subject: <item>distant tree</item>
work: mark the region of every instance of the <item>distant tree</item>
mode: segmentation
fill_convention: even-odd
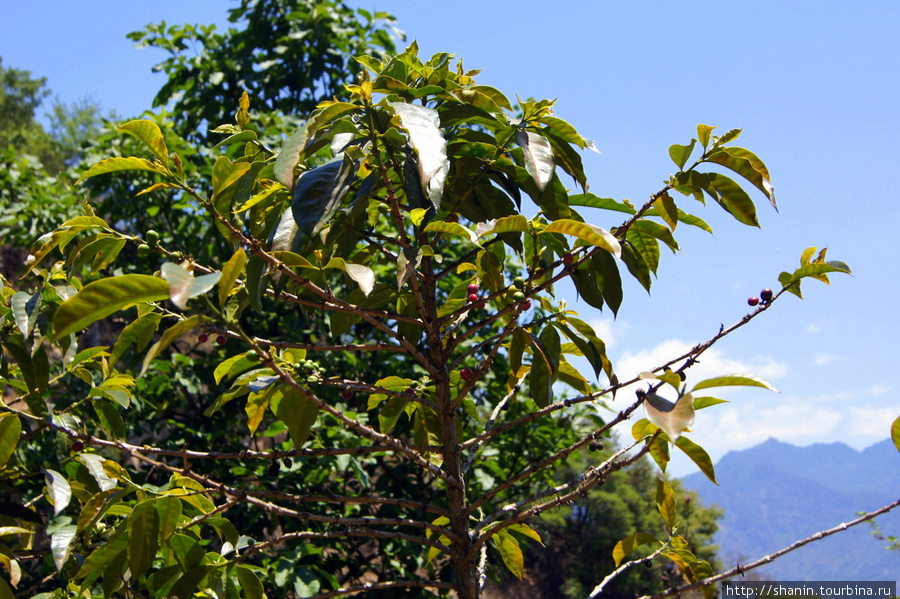
[[[362,76],[337,100],[322,101],[298,130],[276,146],[256,124],[249,93],[240,98],[233,123],[215,127],[219,150],[206,182],[201,167],[190,173],[180,151],[205,152],[148,118],[118,127],[139,156],[120,152],[89,167],[79,181],[141,186],[132,206],[161,214],[174,205],[206,216],[184,229],[180,217],[166,234],[135,228],[138,211],[127,218],[104,218],[86,202],[81,215],[42,235],[32,248],[31,273],[38,283],[28,291],[0,288],[5,402],[0,418],[0,472],[10,488],[3,551],[12,582],[48,596],[255,597],[426,594],[426,590],[473,599],[500,568],[524,576],[526,543],[541,542],[534,518],[588,496],[582,515],[632,496],[641,506],[615,514],[654,509],[663,524],[634,532],[610,523],[623,536],[605,550],[614,560],[590,596],[647,561],[673,564],[687,582],[700,582],[714,573],[687,509],[664,478],[653,481],[652,502],[632,491],[604,499],[602,486],[649,454],[663,470],[674,446],[715,479],[709,455],[685,435],[695,411],[720,403],[707,390],[736,385],[772,388],[757,376],[733,374],[687,383],[693,365],[710,346],[763,314],[787,293],[799,295],[802,280],[850,270],[811,248],[741,320],[688,351],[629,380],[619,380],[597,333],[553,292],[555,283],[570,278],[586,305],[617,312],[623,300],[622,267],[649,290],[662,247],[679,248],[673,233],[685,225],[711,231],[707,222],[682,210],[685,201],[710,199],[743,224],[758,226],[754,201],[726,170],[775,203],[768,171],[756,154],[731,144],[741,133],[700,125],[689,143],[668,148],[678,171],[640,206],[588,193],[580,151],[593,145],[552,111],[553,101],[511,101],[443,53],[423,62],[414,44],[394,57],[361,56]],[[622,448],[577,465],[575,455],[621,429]],[[109,322],[119,333],[98,346],[77,335],[87,327]],[[585,374],[574,367],[572,357],[586,360]],[[625,424],[642,406],[647,416]]]

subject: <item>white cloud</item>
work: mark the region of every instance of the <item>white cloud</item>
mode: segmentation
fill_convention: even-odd
[[[888,393],[892,390],[892,387],[885,385],[872,385],[866,389],[866,393],[872,396],[879,396],[884,395]]]
[[[817,366],[825,365],[839,359],[841,357],[835,354],[825,353],[819,353],[814,359],[813,364]]]
[[[874,441],[882,439],[890,435],[890,425],[900,414],[900,404],[892,407],[849,407],[848,412],[848,431],[850,435],[869,438]]]
[[[805,330],[806,333],[812,333],[812,334],[821,332],[821,327],[813,323],[808,325],[807,326]]]
[[[606,347],[607,351],[616,344],[617,338],[617,333],[621,334],[628,329],[628,325],[622,322],[614,323],[613,319],[609,318],[591,320],[589,323],[593,328],[598,337],[603,341]]]
[[[697,363],[688,370],[689,383],[723,375],[741,373],[760,376],[768,380],[785,376],[788,371],[787,366],[776,361],[768,356],[758,356],[750,362],[744,362],[726,357],[723,352],[715,348],[711,348],[702,354]],[[626,380],[644,371],[651,370],[690,351],[693,345],[677,339],[672,339],[658,344],[653,349],[636,352],[627,352],[613,363],[620,380]]]

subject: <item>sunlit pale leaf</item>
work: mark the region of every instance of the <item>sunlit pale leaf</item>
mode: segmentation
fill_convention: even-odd
[[[76,534],[76,525],[66,525],[56,529],[56,531],[51,538],[51,550],[55,566],[60,573],[71,553],[71,544]]]
[[[87,453],[80,453],[77,458],[87,469],[90,474],[95,480],[102,491],[104,491],[115,488],[117,484],[115,480],[109,477],[103,466],[105,459],[97,454]]]
[[[219,281],[218,296],[220,306],[224,307],[230,293],[235,283],[242,273],[247,261],[247,257],[243,248],[239,248],[222,268],[221,277]]]
[[[58,515],[62,510],[66,508],[71,500],[72,494],[71,488],[65,477],[57,471],[50,469],[43,469],[45,481],[54,509],[54,515]]]
[[[891,438],[896,448],[900,451],[900,416],[892,423],[891,430]]]
[[[516,133],[516,142],[523,149],[525,161],[525,169],[534,180],[540,190],[543,192],[553,175],[555,167],[552,145],[546,138],[534,132],[520,129]]]
[[[443,192],[443,188],[450,165],[447,156],[447,143],[440,131],[440,119],[437,111],[427,107],[400,102],[390,102],[389,104],[399,118],[401,125],[409,137],[409,143],[417,153],[417,164],[424,195],[429,198],[436,211],[439,209]]]
[[[165,300],[169,298],[169,286],[167,282],[157,277],[138,274],[129,274],[104,279],[90,283],[74,296],[62,303],[54,315],[55,340],[81,330],[94,322],[133,304]]]
[[[663,430],[671,441],[675,442],[684,430],[691,426],[694,421],[694,415],[693,398],[691,394],[682,395],[675,403],[653,392],[647,392],[645,396],[644,408],[649,421]]]
[[[221,271],[197,277],[178,264],[167,262],[160,267],[162,277],[168,282],[170,299],[179,309],[183,310],[187,309],[187,300],[204,294],[216,286],[222,275]]]
[[[504,530],[492,537],[492,541],[499,552],[504,563],[507,567],[520,581],[524,575],[524,556],[518,541],[509,533]]]

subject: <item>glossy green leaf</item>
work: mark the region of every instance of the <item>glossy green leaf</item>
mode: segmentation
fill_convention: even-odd
[[[225,156],[219,156],[214,164],[212,176],[213,194],[214,199],[220,195],[233,185],[251,169],[252,164],[244,162],[233,162]]]
[[[49,498],[54,508],[54,515],[57,516],[67,507],[71,500],[72,492],[70,485],[64,476],[55,470],[49,469],[43,469],[45,483],[49,494]]]
[[[701,409],[715,405],[723,403],[729,403],[725,400],[719,399],[714,397],[710,397],[696,397],[694,400],[694,406],[695,410]]]
[[[675,445],[685,453],[699,468],[707,477],[712,483],[717,484],[713,462],[707,452],[699,445],[693,442],[684,436],[680,436],[675,442]]]
[[[92,405],[101,425],[110,436],[115,439],[124,439],[126,432],[124,421],[115,404],[111,402],[100,399],[92,403]],[[95,390],[101,391],[99,388]]]
[[[91,177],[115,172],[139,170],[165,175],[171,174],[161,165],[142,158],[131,157],[127,158],[123,157],[111,157],[103,160],[86,170],[76,182],[76,185]]]
[[[516,142],[522,149],[524,153],[524,165],[526,170],[536,183],[540,191],[544,190],[554,174],[555,166],[552,146],[549,140],[540,134],[519,128],[516,132]]]
[[[296,181],[291,209],[299,234],[306,238],[314,237],[327,223],[341,206],[342,201],[349,190],[350,179],[355,169],[352,162],[339,158],[316,168],[303,172]],[[279,249],[296,251],[296,247],[292,248],[285,247]]]
[[[717,173],[706,173],[707,186],[703,189],[739,222],[751,226],[759,227],[755,205],[750,197],[735,181],[724,175]]]
[[[672,234],[670,228],[652,221],[642,219],[635,221],[632,225],[632,230],[639,231],[645,235],[649,235],[665,243],[674,253],[680,248]]]
[[[693,425],[695,413],[692,394],[683,395],[673,402],[652,391],[645,394],[644,408],[649,421],[663,430],[671,441],[675,442],[684,430]]]
[[[57,528],[51,538],[51,551],[54,563],[58,572],[61,572],[66,562],[70,557],[72,548],[72,542],[75,538],[76,534],[76,525],[66,525]]]
[[[165,300],[169,298],[169,286],[163,279],[147,275],[129,274],[104,279],[90,283],[74,296],[64,302],[57,310],[54,317],[54,341],[83,329],[94,322],[134,304]]]
[[[444,184],[450,166],[447,154],[447,142],[440,131],[440,118],[436,110],[419,105],[397,102],[388,102],[390,106],[399,119],[402,127],[409,135],[409,143],[416,152],[418,172],[423,194],[430,200],[436,211],[440,208]]]
[[[301,154],[304,150],[309,140],[307,132],[308,125],[304,124],[301,128],[287,139],[283,145],[276,159],[274,166],[274,171],[275,179],[289,189],[293,190],[294,186],[294,169],[299,161]]]
[[[101,491],[91,496],[84,504],[79,515],[77,522],[77,530],[79,533],[83,531],[94,523],[114,505],[118,504],[124,495],[120,489],[113,488],[105,491]]]
[[[10,413],[0,413],[0,471],[4,468],[9,461],[15,450],[18,444],[22,429],[20,419],[16,414]]]
[[[715,387],[734,386],[748,386],[765,388],[775,392],[779,391],[768,382],[757,376],[745,374],[732,374],[704,380],[696,384],[692,389],[692,393],[702,389],[706,389]]]
[[[848,265],[843,262],[837,261],[827,261],[829,262],[812,263],[802,266],[791,274],[786,286],[801,280],[801,279],[809,277],[815,278],[827,284],[828,282],[827,274],[836,272],[847,274],[852,274]]]
[[[626,237],[627,242],[640,256],[642,261],[653,274],[656,274],[660,259],[660,253],[659,242],[656,237],[643,231],[643,229],[633,227],[628,230]]]
[[[130,134],[142,142],[150,151],[154,156],[164,164],[168,164],[169,158],[168,150],[165,143],[164,137],[159,127],[155,122],[145,119],[140,119],[127,122],[118,126],[117,130],[122,133]]]
[[[561,233],[574,236],[591,245],[605,249],[617,257],[621,257],[621,245],[618,240],[609,232],[597,226],[575,220],[567,219],[559,219],[547,225],[544,229],[540,231],[541,234],[552,233]]]
[[[615,546],[612,553],[616,566],[620,566],[624,558],[636,548],[646,544],[655,543],[660,543],[654,536],[647,533],[638,532],[628,536],[619,541]]]
[[[632,204],[626,200],[623,202],[619,202],[611,198],[601,198],[591,193],[585,193],[581,194],[574,194],[569,197],[569,204],[572,206],[582,206],[608,210],[619,212],[631,215],[635,214],[636,210]]]
[[[171,588],[168,594],[179,599],[190,599],[194,596],[194,592],[200,583],[210,572],[214,570],[214,566],[202,565],[204,566],[198,566],[186,572],[183,576],[179,577],[177,581]]]
[[[167,262],[160,267],[162,277],[168,283],[170,299],[179,309],[185,310],[189,299],[202,295],[212,289],[220,280],[222,273],[218,272],[194,277],[193,273],[178,264]]]
[[[426,225],[423,231],[449,234],[464,238],[473,243],[477,243],[477,235],[472,231],[466,227],[458,223],[442,221],[432,221]]]
[[[129,323],[122,331],[117,338],[109,357],[109,361],[113,365],[117,364],[124,353],[132,344],[136,346],[137,351],[142,351],[149,343],[152,339],[163,316],[157,312],[150,312]]]
[[[630,272],[641,284],[649,293],[652,283],[650,268],[642,256],[631,242],[627,240],[622,244],[622,251],[621,258]]]
[[[194,315],[182,320],[181,320],[167,330],[160,339],[151,346],[144,358],[141,374],[142,376],[147,370],[151,362],[166,348],[174,341],[192,329],[196,327],[211,321],[211,318],[203,315]]]
[[[310,432],[318,417],[319,409],[317,405],[302,395],[300,391],[292,387],[283,386],[279,388],[279,397],[275,397],[271,403],[272,410],[276,417],[287,425],[290,436],[295,448],[300,448],[308,439]]]
[[[265,596],[264,588],[261,582],[255,573],[245,566],[237,566],[235,569],[240,585],[242,594],[245,599],[263,599]]]
[[[675,144],[671,146],[668,151],[670,157],[679,169],[679,170],[683,169],[686,163],[693,151],[697,140],[693,140],[687,145],[683,145]]]
[[[679,221],[679,211],[674,201],[668,193],[666,193],[656,199],[653,204],[655,212],[665,221],[671,231],[675,230]]]
[[[777,208],[774,191],[768,170],[762,161],[751,151],[738,147],[721,147],[707,154],[707,160],[726,167],[743,177],[763,193],[769,200],[773,207]]]
[[[158,515],[153,500],[148,500],[136,506],[129,519],[130,535],[130,540],[128,548],[128,564],[132,576],[139,577],[148,571],[155,557],[158,547]]]
[[[242,274],[247,261],[247,257],[243,248],[239,248],[222,268],[221,275],[218,284],[218,297],[220,306],[224,307],[231,291],[235,283]]]

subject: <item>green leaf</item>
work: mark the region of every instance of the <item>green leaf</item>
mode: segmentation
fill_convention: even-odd
[[[235,283],[242,273],[247,261],[247,257],[243,248],[239,248],[222,268],[221,275],[218,285],[218,297],[220,306],[224,307],[231,291]]]
[[[309,239],[319,233],[340,207],[343,199],[349,190],[350,179],[355,169],[351,161],[340,158],[303,173],[298,177],[295,187],[291,209],[299,233]],[[278,249],[289,250],[297,249],[285,247]]]
[[[608,251],[618,258],[621,257],[621,245],[618,240],[609,232],[597,226],[582,222],[570,219],[559,219],[547,225],[544,229],[540,231],[541,234],[552,233],[561,233],[574,236],[591,245],[604,249]]]
[[[358,284],[364,295],[369,296],[374,288],[375,282],[375,274],[372,269],[364,265],[345,262],[342,258],[332,258],[324,268],[335,268],[343,271]]]
[[[22,291],[16,292],[9,300],[15,322],[17,327],[26,339],[30,337],[36,323],[41,303],[42,294],[39,290],[32,295]]]
[[[843,262],[837,261],[811,263],[803,266],[793,272],[787,282],[784,286],[786,287],[804,278],[810,277],[815,278],[827,284],[829,283],[827,276],[828,273],[839,272],[839,273],[852,274],[848,265]]]
[[[615,546],[612,553],[616,566],[620,566],[624,558],[639,546],[652,543],[660,543],[654,536],[647,533],[638,532],[628,536],[619,541]]]
[[[891,430],[891,438],[896,448],[900,451],[900,416],[892,423]]]
[[[158,515],[153,500],[147,500],[137,505],[133,511],[128,523],[130,528],[130,540],[128,548],[128,560],[129,568],[133,577],[139,577],[148,571],[155,557],[158,547]]]
[[[234,163],[225,156],[219,156],[216,161],[213,167],[212,179],[214,200],[243,176],[252,168],[252,164],[244,162],[238,162]],[[229,215],[223,214],[227,217]]]
[[[299,161],[301,154],[304,150],[309,140],[307,132],[308,125],[304,124],[301,128],[287,139],[283,145],[276,159],[274,166],[274,173],[275,179],[289,189],[293,190],[294,186],[294,169]]]
[[[71,546],[76,534],[76,525],[66,525],[56,529],[56,531],[51,537],[51,550],[55,566],[60,573],[71,553]]]
[[[712,482],[718,485],[715,476],[715,472],[713,463],[707,452],[699,445],[693,442],[684,436],[680,436],[675,442],[675,445],[685,453],[699,468],[707,477]]]
[[[492,537],[492,541],[498,550],[505,565],[519,580],[522,580],[524,573],[524,556],[519,543],[507,530],[502,530]]]
[[[683,145],[675,144],[671,146],[668,151],[670,157],[680,170],[683,168],[693,151],[697,140],[692,139],[689,145]]]
[[[217,272],[197,277],[178,264],[167,262],[160,267],[162,278],[168,282],[170,299],[179,309],[185,310],[189,299],[202,295],[212,289],[220,280],[222,273]]]
[[[582,206],[608,210],[634,215],[637,211],[632,204],[626,200],[623,202],[619,202],[611,198],[601,198],[591,193],[586,193],[582,194],[577,194],[569,196],[569,206]]]
[[[276,417],[287,425],[290,436],[295,448],[300,448],[308,439],[310,432],[318,417],[319,409],[317,405],[302,395],[300,391],[293,387],[279,386],[280,397],[274,397],[271,402],[271,408]]]
[[[76,182],[76,185],[91,177],[116,172],[138,170],[147,171],[169,176],[171,175],[165,167],[161,165],[142,158],[131,157],[127,158],[123,157],[111,157],[103,160],[86,170]]]
[[[54,508],[54,516],[57,516],[67,507],[71,500],[72,494],[71,488],[65,477],[57,471],[50,469],[42,469],[49,494],[49,497]]]
[[[641,284],[649,293],[652,283],[650,268],[642,255],[637,250],[632,242],[626,239],[622,246],[621,258],[630,272]]]
[[[701,409],[715,405],[723,403],[727,403],[727,401],[713,397],[698,397],[694,399],[694,406],[695,410]]]
[[[717,173],[705,173],[708,183],[704,189],[718,203],[741,223],[751,226],[759,227],[755,206],[751,198],[735,181],[724,175]]]
[[[169,298],[169,287],[165,280],[147,275],[129,274],[104,279],[90,283],[72,297],[61,304],[54,316],[54,333],[53,340],[58,340],[72,333],[82,330],[94,322],[134,304],[165,300]]]
[[[117,484],[115,480],[109,477],[104,468],[105,459],[97,454],[87,453],[80,453],[76,459],[84,465],[97,483],[101,491],[105,491],[116,488]]]
[[[544,190],[554,174],[555,166],[552,146],[549,140],[540,134],[519,128],[516,132],[516,142],[522,149],[524,153],[525,169],[534,180],[540,190]]]
[[[425,232],[438,232],[462,237],[473,243],[477,243],[477,235],[472,231],[466,227],[458,223],[442,221],[432,221],[422,230]]]
[[[717,127],[700,124],[697,127],[697,135],[700,142],[704,149],[708,147],[711,132]]]
[[[769,383],[760,377],[746,374],[732,374],[704,380],[696,384],[692,389],[692,393],[702,389],[706,389],[715,387],[734,386],[748,386],[765,388],[775,392],[779,391]]]
[[[13,454],[18,443],[22,428],[19,418],[16,414],[8,413],[0,413],[0,471],[4,468]]]
[[[245,599],[263,599],[265,596],[264,588],[261,582],[255,573],[245,566],[237,566],[235,569],[240,585],[242,594]]]
[[[151,362],[167,347],[174,341],[192,329],[196,327],[211,321],[211,318],[203,315],[194,315],[178,322],[167,330],[159,340],[151,346],[144,359],[141,374],[142,376],[147,370]]]
[[[674,201],[667,192],[654,201],[653,205],[656,213],[662,218],[669,227],[671,231],[674,231],[679,221],[679,211]]]
[[[525,215],[517,214],[496,219],[483,223],[479,223],[476,227],[476,233],[478,238],[484,237],[491,234],[512,233],[526,232],[528,229],[528,222]]]
[[[656,502],[657,508],[671,531],[675,528],[677,517],[674,492],[669,484],[662,479],[658,479],[657,484]]]
[[[158,518],[159,541],[164,542],[170,538],[176,532],[183,510],[182,501],[176,497],[170,496],[160,497],[156,502],[156,507]]]
[[[143,350],[149,343],[158,328],[159,323],[162,319],[162,315],[156,312],[150,312],[140,317],[127,325],[118,336],[109,357],[109,361],[111,365],[116,365],[119,361],[124,353],[130,345],[134,344],[139,352]]]
[[[400,120],[401,127],[407,132],[410,144],[417,154],[417,166],[423,193],[430,200],[436,211],[440,209],[444,183],[450,167],[447,155],[447,142],[440,131],[440,118],[436,110],[422,106],[400,102],[389,102],[388,104]]]
[[[135,137],[139,140],[149,149],[152,154],[164,164],[168,164],[169,157],[163,134],[158,126],[155,122],[144,119],[127,122],[118,126],[117,130],[122,133],[126,133]]]
[[[763,162],[751,151],[738,147],[720,147],[707,155],[707,161],[722,165],[740,175],[762,192],[769,200],[773,207],[777,209],[774,192],[769,173]]]

